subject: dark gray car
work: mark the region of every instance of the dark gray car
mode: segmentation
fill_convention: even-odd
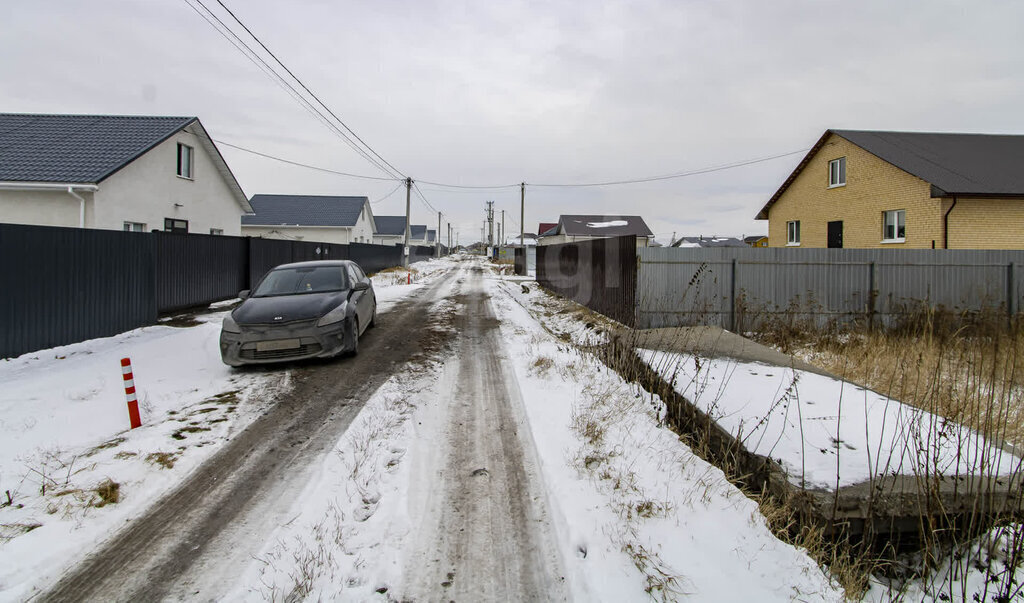
[[[334,356],[344,352],[357,353],[359,335],[375,322],[376,300],[371,281],[356,263],[349,261],[311,261],[278,266],[266,274],[252,292],[243,291],[238,294],[244,302],[224,319],[220,338],[221,359],[228,365],[236,366]]]

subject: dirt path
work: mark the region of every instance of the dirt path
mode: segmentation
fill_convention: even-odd
[[[518,385],[510,370],[505,368],[497,321],[481,285],[481,268],[473,268],[460,301],[465,305],[456,324],[459,333],[453,395],[435,427],[438,452],[428,464],[424,519],[412,554],[406,561],[407,572],[402,599],[422,601],[566,600],[562,569],[550,525],[546,497],[539,477],[535,449],[525,420]]]
[[[436,333],[422,328],[431,322],[430,306],[456,275],[454,271],[378,317],[379,326],[364,333],[358,356],[292,368],[295,388],[200,467],[182,485],[90,555],[37,600],[50,601],[102,600],[106,601],[215,600],[251,560],[251,543],[263,544],[261,536],[288,519],[281,517],[307,480],[318,459],[333,446],[365,402],[393,372],[397,366],[437,346]]]

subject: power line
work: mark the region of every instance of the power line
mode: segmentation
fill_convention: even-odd
[[[370,156],[333,123],[292,85],[287,81],[213,12],[200,0],[193,0],[221,26],[219,27],[192,4],[190,0],[184,0],[187,4],[221,35],[226,39],[238,50],[288,93],[319,121],[335,133],[351,148],[358,154],[389,176],[394,176],[391,172]]]
[[[527,186],[546,187],[593,187],[642,183],[679,178],[725,170],[755,164],[806,152],[810,149],[803,149],[761,158],[727,164],[685,172],[667,175],[625,180],[588,183],[527,183]]]
[[[501,189],[514,187],[518,188],[520,185],[519,183],[506,185],[481,186],[448,184],[419,180],[419,182],[423,184],[447,188],[466,189]]]
[[[436,213],[438,210],[432,206],[423,194],[421,190],[419,189],[418,185],[414,180],[413,187],[419,198],[424,204],[427,208]]]
[[[371,205],[379,203],[385,200],[390,197],[402,187],[404,183],[400,182],[395,188],[386,195],[374,201],[370,202]]]
[[[301,81],[241,20],[226,6],[222,0],[217,0],[218,4],[228,12],[231,16],[284,70],[340,124],[368,150],[376,157],[400,176],[404,177],[404,174],[385,159],[360,137],[346,124]]]
[[[259,156],[296,166],[348,177],[374,180],[381,181],[395,181],[395,178],[369,176],[344,172],[311,165],[271,155],[240,146],[217,139],[213,139],[216,143]]]

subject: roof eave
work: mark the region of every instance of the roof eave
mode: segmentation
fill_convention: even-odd
[[[771,207],[788,188],[796,178],[803,170],[812,157],[817,153],[824,144],[825,140],[835,132],[831,129],[827,129],[807,153],[789,176],[754,218],[758,220],[767,220],[769,216],[769,211]]]

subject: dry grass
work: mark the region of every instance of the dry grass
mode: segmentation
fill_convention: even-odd
[[[1004,317],[1002,329],[987,329],[976,326],[966,326],[955,330],[941,329],[931,322],[916,323],[913,328],[846,333],[833,331],[790,332],[781,337],[779,333],[761,332],[757,337],[794,354],[843,378],[913,406],[947,418],[976,430],[995,441],[1004,441],[1018,447],[1024,447],[1024,329],[1006,330]]]
[[[178,453],[160,452],[149,453],[145,458],[146,461],[160,466],[166,469],[172,469],[176,461],[180,456]]]

